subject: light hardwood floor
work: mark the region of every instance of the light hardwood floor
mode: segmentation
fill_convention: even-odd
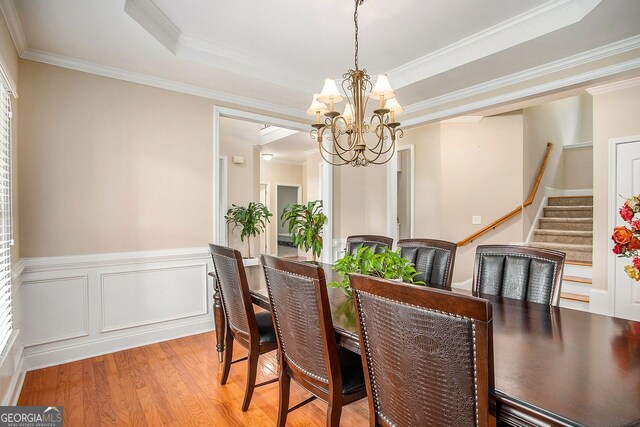
[[[274,426],[277,418],[278,382],[255,389],[250,409],[245,414],[240,410],[246,380],[246,362],[233,364],[226,386],[219,385],[220,367],[215,350],[215,338],[213,333],[206,333],[137,348],[34,371],[28,372],[19,400],[19,405],[64,405],[64,426],[132,425],[137,426],[192,426]],[[317,400],[289,414],[287,426],[325,426],[326,403]],[[341,422],[343,426],[368,426],[368,402],[364,399],[344,408]],[[274,352],[260,357],[258,383],[275,376],[276,364]],[[292,381],[290,405],[294,405],[310,396]],[[234,349],[234,360],[247,354],[244,349],[237,344]]]

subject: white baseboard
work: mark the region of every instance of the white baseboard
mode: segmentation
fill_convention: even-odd
[[[9,386],[8,390],[2,403],[3,406],[17,406],[26,375],[26,370],[24,367],[24,357],[21,355],[14,375]]]
[[[24,356],[24,369],[28,371],[75,361],[146,345],[201,333],[209,332],[214,330],[213,318],[162,327],[150,331],[138,332],[109,338],[83,342],[78,344],[71,344],[42,351],[26,349]]]
[[[608,291],[597,289],[591,289],[589,297],[589,311],[593,313],[601,314],[611,316],[614,314],[610,312],[609,305],[610,304]]]

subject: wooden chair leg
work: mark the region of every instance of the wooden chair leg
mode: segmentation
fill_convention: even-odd
[[[339,427],[342,409],[342,404],[339,402],[329,402],[327,414],[327,427]]]
[[[279,383],[279,399],[278,414],[277,427],[285,427],[288,413],[289,411],[290,384],[290,377],[285,373],[281,370],[280,374]]]
[[[250,348],[248,358],[247,379],[244,398],[242,406],[242,410],[243,412],[247,411],[252,397],[256,382],[257,368],[259,353],[257,350],[253,351]]]
[[[223,364],[223,369],[220,383],[223,385],[226,384],[230,370],[232,362],[233,352],[233,344],[234,342],[233,337],[228,330],[225,335],[224,353]]]

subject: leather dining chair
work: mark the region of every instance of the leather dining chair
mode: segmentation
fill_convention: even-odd
[[[372,248],[376,253],[381,252],[383,248],[391,248],[393,244],[393,239],[388,237],[383,236],[369,235],[352,235],[347,238],[346,252],[349,254],[355,254],[358,249],[363,246]]]
[[[323,268],[318,266],[262,255],[262,260],[274,323],[276,327],[278,347],[280,352],[278,426],[285,426],[288,413],[318,398],[328,403],[326,422],[327,426],[338,426],[343,406],[366,396],[366,391],[360,355],[345,348],[337,346]],[[291,378],[313,395],[310,398],[289,408],[289,395]]]
[[[483,294],[498,295],[504,297],[555,306],[559,305],[561,283],[565,257],[563,252],[531,247],[511,245],[481,245],[476,248],[475,265],[473,279],[473,294]]]
[[[492,306],[488,300],[426,287],[398,283],[353,273],[350,278],[353,291],[359,337],[366,382],[371,426],[482,426],[495,425],[495,402],[490,393],[494,387],[492,335]]]
[[[222,302],[227,328],[225,336],[225,344],[221,385],[226,384],[230,370],[232,364],[246,360],[248,361],[246,387],[241,411],[246,411],[250,404],[254,388],[275,382],[275,378],[256,385],[256,380],[258,359],[260,355],[277,349],[275,330],[270,313],[266,311],[256,313],[253,308],[241,254],[236,250],[226,247],[210,244],[209,245]],[[248,356],[232,362],[234,340],[248,350]]]
[[[457,246],[456,243],[446,241],[431,239],[401,239],[397,245],[400,249],[400,253],[403,258],[410,260],[414,265],[419,274],[413,279],[423,281],[430,287],[432,287],[451,291],[452,274]]]

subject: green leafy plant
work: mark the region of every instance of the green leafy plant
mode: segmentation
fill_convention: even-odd
[[[225,217],[227,224],[234,224],[233,231],[238,227],[242,227],[240,237],[242,242],[247,236],[247,256],[251,257],[250,237],[254,237],[261,233],[266,229],[266,225],[270,220],[273,214],[261,203],[250,202],[247,207],[240,206],[233,204],[232,208],[228,209],[227,213]]]
[[[285,227],[288,225],[288,231],[291,237],[293,244],[298,248],[306,252],[311,250],[314,263],[318,258],[322,251],[322,231],[328,217],[322,213],[323,205],[322,199],[315,201],[309,201],[306,205],[302,204],[291,204],[286,206],[282,213],[281,218]]]
[[[328,287],[339,288],[348,296],[352,296],[351,283],[350,285],[349,274],[354,273],[364,274],[391,280],[396,280],[408,283],[424,285],[423,281],[414,281],[414,277],[418,274],[413,263],[401,256],[399,249],[395,251],[385,248],[379,253],[375,253],[373,249],[369,247],[362,246],[353,254],[347,254],[342,258],[336,261],[333,268],[343,280],[340,283],[335,281],[327,283]]]

